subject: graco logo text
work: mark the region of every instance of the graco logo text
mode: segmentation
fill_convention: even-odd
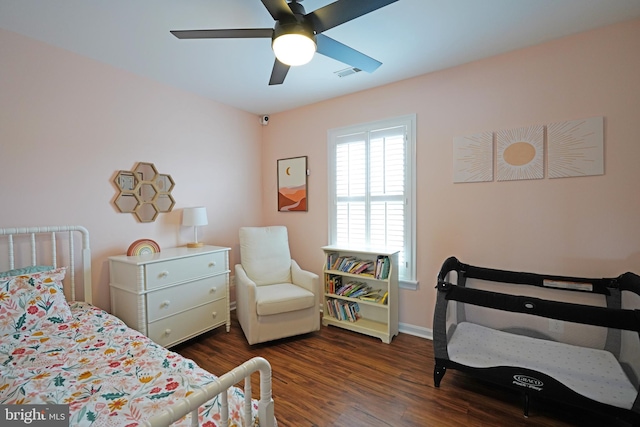
[[[513,384],[516,385],[532,389],[538,391],[542,391],[544,384],[541,380],[531,377],[523,375],[513,375]]]
[[[69,405],[17,405],[0,405],[0,424],[3,426],[24,426],[26,425],[38,427],[68,427],[68,423]]]

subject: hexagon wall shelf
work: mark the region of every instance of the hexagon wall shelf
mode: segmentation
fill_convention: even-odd
[[[176,202],[170,193],[176,185],[169,174],[159,174],[153,163],[139,162],[132,172],[122,170],[117,173],[113,181],[118,189],[114,204],[121,213],[133,213],[139,222],[151,222],[155,221],[159,213],[171,212]]]

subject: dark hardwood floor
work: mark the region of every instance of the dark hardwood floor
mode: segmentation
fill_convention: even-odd
[[[432,341],[401,333],[388,345],[377,339],[334,327],[322,327],[319,332],[252,346],[248,345],[232,311],[232,327],[229,333],[220,328],[171,349],[189,358],[216,375],[220,375],[254,356],[262,356],[272,364],[272,393],[279,427],[311,427],[334,426],[356,427],[443,426],[627,426],[620,421],[549,402],[532,400],[528,419],[522,416],[522,396],[474,379],[460,372],[448,370],[439,389],[433,386],[433,350]],[[252,380],[254,398],[257,397],[259,381],[257,373]]]

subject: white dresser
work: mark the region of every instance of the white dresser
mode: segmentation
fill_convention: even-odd
[[[125,322],[128,326],[141,332],[162,346],[169,347],[225,324],[228,333],[230,326],[229,303],[229,247],[205,246],[199,248],[180,247],[164,249],[160,253],[135,256],[124,255],[109,257],[111,306],[111,312]]]

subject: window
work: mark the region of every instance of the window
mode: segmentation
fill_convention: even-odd
[[[415,115],[411,115],[372,123],[331,130],[328,134],[329,156],[329,244],[356,246],[381,247],[399,250],[399,276],[402,287],[416,289],[415,233]]]

